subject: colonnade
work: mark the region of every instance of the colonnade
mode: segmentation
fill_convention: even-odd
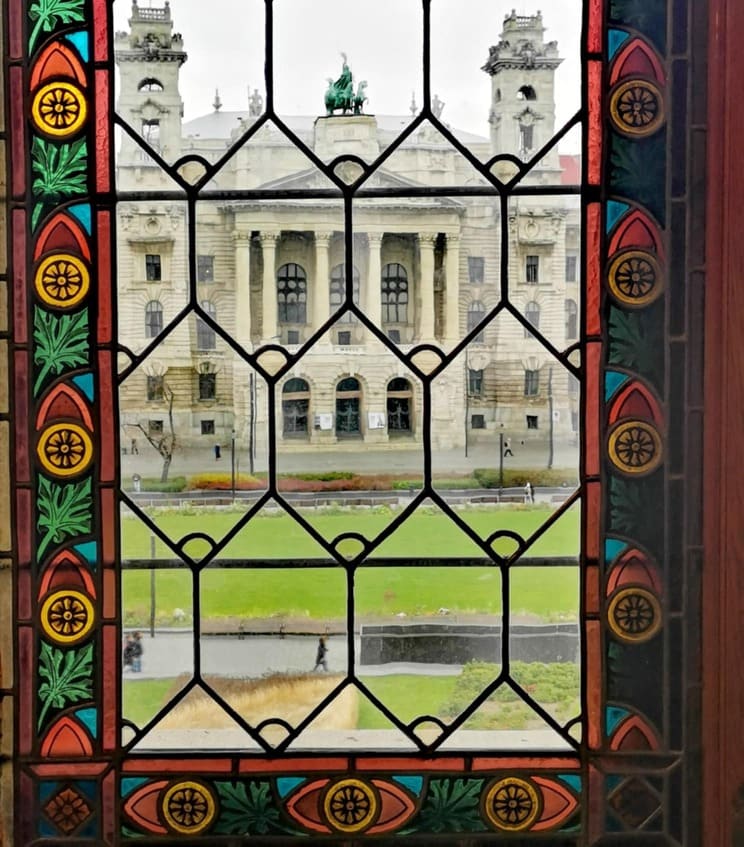
[[[277,230],[260,231],[259,236],[263,265],[261,292],[263,317],[259,328],[255,326],[250,306],[251,248],[252,239],[249,231],[236,230],[234,234],[236,302],[236,340],[246,346],[259,331],[262,341],[275,340],[279,333],[278,321],[276,267],[277,247],[282,233]],[[414,304],[414,292],[420,304],[416,319],[416,342],[433,342],[435,338],[435,249],[438,233],[424,232],[417,235],[419,251],[419,273],[416,277],[409,267],[409,308]],[[330,315],[330,243],[334,231],[319,230],[314,232],[315,271],[309,298],[311,305],[310,319],[314,328],[322,325]],[[442,332],[443,340],[453,343],[459,336],[459,234],[447,232],[444,262],[445,280],[445,305]],[[377,326],[382,326],[382,250],[383,232],[367,232],[367,280],[361,279],[363,298],[361,305],[369,319]]]

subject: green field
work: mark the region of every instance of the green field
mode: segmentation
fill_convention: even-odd
[[[207,567],[201,575],[202,618],[307,617],[317,619],[342,619],[346,612],[346,576],[342,567],[294,569],[289,577],[286,570],[250,568],[250,561],[289,557],[329,559],[326,553],[288,516],[259,516],[223,550],[223,557],[245,559],[246,569],[222,569],[217,564]],[[356,571],[355,586],[358,616],[429,615],[446,606],[452,614],[497,613],[501,610],[501,576],[497,566],[458,568],[443,566],[406,567],[403,560],[399,566],[361,567]],[[575,618],[578,610],[578,569],[573,567],[547,568],[515,567],[511,577],[511,610],[554,620]],[[401,558],[424,557],[482,556],[482,552],[442,514],[416,513],[376,551],[375,555]],[[473,509],[460,513],[482,537],[506,527],[528,537],[551,514],[547,508],[525,509]],[[192,580],[187,570],[166,569],[156,572],[157,619],[160,624],[172,623],[175,609],[191,612]],[[196,529],[221,536],[234,524],[237,514],[213,511],[195,516],[170,511],[156,515],[157,525],[177,539]],[[348,513],[313,514],[313,522],[327,538],[352,529],[372,538],[390,522],[391,515],[358,510]],[[578,551],[578,509],[571,509],[528,551],[530,556],[571,556]],[[148,613],[150,577],[148,570],[123,572],[123,606],[127,625],[144,625]],[[147,558],[150,544],[148,529],[137,519],[125,518],[122,522],[123,558]],[[156,557],[173,557],[161,542],[156,543]]]

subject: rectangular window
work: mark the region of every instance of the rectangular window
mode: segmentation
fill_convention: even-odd
[[[200,283],[212,283],[214,280],[214,257],[207,255],[197,255],[197,281]]]
[[[566,255],[565,260],[565,282],[577,282],[577,271],[578,257],[575,255]]]
[[[468,393],[472,396],[481,396],[483,389],[483,370],[469,369],[468,372]]]
[[[387,333],[388,337],[393,343],[400,344],[400,331],[396,329],[390,329]]]
[[[472,284],[483,284],[485,275],[484,270],[484,258],[469,256],[468,261],[469,282]]]
[[[287,345],[300,345],[300,335],[299,330],[287,330]]]
[[[343,346],[349,346],[351,343],[351,331],[338,331],[338,345]]]
[[[164,384],[162,376],[147,376],[147,401],[162,401],[164,393]]]
[[[161,281],[162,277],[162,273],[161,256],[158,254],[146,254],[145,259],[145,263],[146,281]]]
[[[571,427],[573,432],[578,432],[579,426],[579,413],[572,410],[571,415]]]
[[[207,420],[201,420],[201,435],[213,435],[215,432],[215,423],[213,419]]]
[[[159,150],[159,137],[160,123],[159,119],[143,119],[141,125],[141,133],[146,142],[156,150]]]
[[[526,415],[526,426],[528,430],[538,430],[538,415]]]
[[[534,396],[538,395],[539,389],[539,370],[525,370],[524,383],[524,396]]]
[[[525,279],[528,284],[535,284],[539,282],[539,255],[526,255],[525,274]]]
[[[532,150],[534,145],[534,127],[531,125],[520,125],[520,152],[526,153]]]
[[[485,418],[483,414],[472,414],[471,417],[471,429],[485,429]]]
[[[158,419],[154,420],[148,420],[148,435],[158,435],[163,433],[163,423],[162,419]]]
[[[212,373],[199,374],[199,400],[214,400],[216,397],[216,374]]]

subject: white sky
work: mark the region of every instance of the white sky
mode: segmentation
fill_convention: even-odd
[[[421,0],[274,0],[275,97],[278,114],[322,115],[326,79],[341,74],[341,51],[346,51],[355,81],[368,80],[368,113],[408,115],[413,91],[418,105],[422,103]],[[447,104],[441,118],[453,127],[487,136],[491,78],[479,69],[487,59],[489,46],[498,42],[504,16],[514,7],[519,14],[533,14],[542,7],[546,41],[556,40],[564,61],[556,73],[557,129],[580,105],[579,52],[582,0],[535,0],[534,4],[515,4],[513,0],[432,0],[432,90]],[[264,29],[264,0],[170,0],[175,31],[182,33],[189,58],[181,71],[181,93],[184,100],[186,121],[210,111],[217,87],[225,110],[247,108],[249,86],[264,91],[263,51]],[[131,3],[119,0],[115,4],[115,29],[126,29]],[[563,149],[578,149],[578,137],[563,144]],[[141,5],[163,6],[163,0],[140,0]]]

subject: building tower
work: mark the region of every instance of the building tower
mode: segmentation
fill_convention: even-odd
[[[120,92],[116,110],[132,127],[139,130],[147,142],[167,160],[174,161],[180,154],[183,105],[179,89],[179,70],[187,58],[180,33],[174,33],[169,2],[165,0],[164,8],[141,8],[134,0],[129,24],[130,32],[117,32],[115,38],[115,57],[120,76]],[[147,157],[132,140],[124,136],[119,154],[119,166],[143,164]]]
[[[513,10],[505,18],[499,43],[490,48],[488,60],[482,69],[492,77],[491,111],[489,117],[492,154],[510,153],[526,161],[553,136],[555,129],[555,101],[554,78],[555,71],[562,61],[558,54],[557,42],[544,42],[545,28],[539,10],[535,15],[520,16]],[[545,164],[548,168],[559,167],[558,152],[553,151]]]

